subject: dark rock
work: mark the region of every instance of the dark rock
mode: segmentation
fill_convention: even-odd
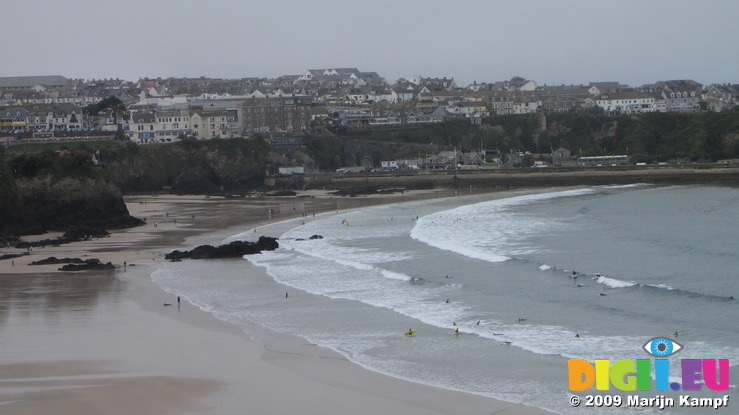
[[[62,237],[62,239],[83,240],[91,238],[96,238],[105,237],[111,234],[103,229],[88,226],[80,225],[75,225],[70,228]]]
[[[2,254],[4,255],[0,256],[0,260],[12,259],[21,257],[25,255],[28,255],[28,253],[21,253],[17,254]]]
[[[246,255],[256,254],[265,251],[270,251],[275,249],[279,246],[276,238],[261,236],[257,242],[235,241],[228,244],[215,247],[211,245],[201,245],[189,251],[183,251],[175,250],[165,256],[166,259],[175,261],[188,258],[195,259],[237,258]]]
[[[97,270],[108,270],[115,269],[115,266],[110,262],[104,264],[100,262],[100,260],[95,258],[86,260],[82,263],[71,263],[63,266],[58,270],[63,271],[74,271]]]
[[[315,234],[308,238],[311,240],[319,239],[323,239],[323,236],[321,235]]]
[[[212,175],[199,168],[195,168],[186,170],[179,174],[172,183],[171,192],[175,194],[217,194],[221,193],[219,186],[215,181]]]
[[[40,260],[31,262],[30,265],[37,265],[60,264],[68,264],[73,263],[78,264],[85,263],[85,261],[79,258],[65,258],[59,259],[53,256]]]

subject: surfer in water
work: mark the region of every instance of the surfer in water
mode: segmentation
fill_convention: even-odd
[[[579,333],[576,333],[574,337],[576,338],[580,338],[580,337]]]

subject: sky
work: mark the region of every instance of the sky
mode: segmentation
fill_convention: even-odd
[[[143,77],[204,77],[221,78],[267,77],[302,74],[308,69],[351,68],[377,73],[391,83],[407,75],[454,78],[457,85],[507,80],[518,75],[542,85],[581,84],[603,81],[616,81],[633,86],[673,79],[691,79],[705,85],[713,83],[739,83],[739,55],[735,44],[739,6],[738,0],[462,0],[456,1],[424,0],[116,0],[29,0],[3,2],[0,29],[0,76],[55,75],[86,79],[114,78],[135,81]]]

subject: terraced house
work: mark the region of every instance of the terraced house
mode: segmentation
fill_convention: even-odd
[[[309,130],[311,123],[311,97],[294,95],[271,98],[254,98],[242,102],[238,110],[244,131],[248,133],[265,132],[296,132]]]

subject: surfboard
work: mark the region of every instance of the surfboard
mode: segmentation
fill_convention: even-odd
[[[405,335],[410,336],[416,333],[416,330],[410,330],[406,332],[405,331]]]
[[[502,345],[511,345],[511,342],[509,341],[505,341],[500,344]]]

